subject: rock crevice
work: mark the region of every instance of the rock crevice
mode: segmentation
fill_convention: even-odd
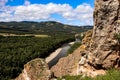
[[[114,67],[115,68],[119,68],[120,66],[120,41],[115,38],[115,34],[120,34],[120,0],[95,0],[94,20],[94,27],[92,31],[88,31],[86,34],[85,38],[83,40],[82,44],[79,49],[72,54],[68,56],[65,58],[61,59],[58,63],[58,64],[53,67],[52,66],[51,72],[52,70],[57,77],[58,77],[66,75],[75,75],[82,74],[87,76],[91,76],[93,77],[97,75],[104,74],[105,74],[106,70]],[[71,63],[71,65],[65,66],[60,64],[68,64]],[[64,73],[65,71],[66,70],[72,71],[70,72]],[[75,56],[77,56],[76,59],[77,60],[74,60]],[[71,60],[69,62],[65,62],[69,60],[67,59]],[[72,69],[68,69],[69,66]],[[57,72],[60,70],[61,70],[61,72]],[[81,55],[84,54],[84,56]],[[73,65],[74,67],[74,68],[72,67]],[[72,59],[69,59],[70,58]],[[82,64],[83,63],[85,64]]]
[[[51,73],[46,62],[42,59],[38,58],[37,58],[33,60],[24,65],[24,69],[23,72],[14,80],[50,80],[51,76]]]

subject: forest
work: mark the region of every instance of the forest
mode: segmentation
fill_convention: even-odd
[[[26,36],[17,37],[19,36],[14,36],[4,37],[0,36],[0,80],[7,80],[13,78],[14,78],[19,75],[19,72],[20,74],[22,70],[24,65],[25,64],[29,61],[35,58],[44,58],[48,56],[52,52],[59,47],[63,45],[62,44],[72,41],[74,41],[74,36],[72,36],[62,35],[64,36],[48,37],[43,38],[31,36],[24,37]]]

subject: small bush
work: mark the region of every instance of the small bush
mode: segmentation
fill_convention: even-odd
[[[115,39],[116,39],[120,40],[120,33],[117,33],[114,35]]]
[[[67,54],[67,55],[73,53],[73,51],[79,47],[80,47],[81,43],[80,42],[76,42],[76,43],[72,45],[70,49],[68,49]]]

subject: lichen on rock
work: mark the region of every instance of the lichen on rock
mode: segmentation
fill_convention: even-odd
[[[38,58],[37,58],[33,60],[24,65],[24,69],[23,72],[14,80],[49,80],[51,77],[51,73],[46,62],[42,59]]]

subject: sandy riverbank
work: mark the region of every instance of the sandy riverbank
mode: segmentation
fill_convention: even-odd
[[[48,63],[54,59],[59,53],[60,55],[60,53],[64,47],[61,47],[59,48],[52,53],[51,54],[51,55],[46,58],[45,61]],[[68,44],[68,45],[72,45],[76,42],[71,42],[69,43]]]

